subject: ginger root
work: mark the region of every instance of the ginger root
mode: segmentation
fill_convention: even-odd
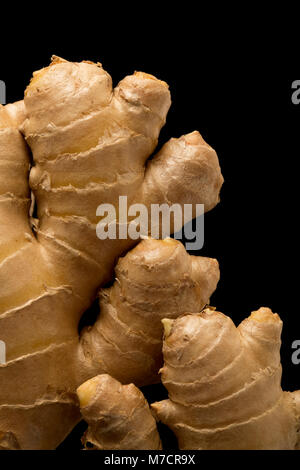
[[[82,415],[89,425],[88,429],[82,440],[85,446],[89,448],[105,450],[161,450],[161,444],[155,420],[151,413],[149,406],[141,391],[134,384],[123,385],[112,377],[104,374],[93,378],[81,385],[77,390]]]
[[[100,373],[115,372],[117,361],[122,357],[121,379],[125,383],[136,379],[140,383],[156,380],[160,357],[161,330],[151,318],[148,338],[143,332],[150,316],[156,312],[155,300],[151,311],[146,304],[119,306],[115,296],[119,290],[115,285],[108,294],[108,303],[102,299],[104,314],[101,329],[108,337],[97,339],[97,325],[79,338],[78,325],[80,318],[96,297],[99,288],[111,280],[116,259],[135,245],[138,241],[115,239],[99,240],[96,235],[96,208],[105,202],[117,207],[120,194],[128,197],[128,205],[142,202],[147,208],[153,203],[204,204],[207,211],[217,205],[223,180],[216,153],[197,132],[170,141],[163,146],[159,153],[147,162],[155,148],[171,102],[168,86],[154,77],[141,73],[126,77],[113,90],[111,78],[100,65],[88,62],[74,63],[55,57],[51,65],[36,73],[26,91],[24,102],[0,108],[0,339],[6,343],[7,363],[0,365],[0,436],[5,436],[5,447],[11,442],[23,449],[53,449],[62,441],[80,419],[75,393],[76,388],[84,381]],[[107,317],[122,322],[120,338],[104,326]],[[203,280],[202,308],[215,288],[215,273],[209,286]],[[195,291],[202,288],[197,282],[197,270],[187,266],[188,283],[195,283]],[[32,219],[32,193],[36,204],[37,218]],[[127,280],[120,267],[120,276],[125,290]],[[146,359],[145,374],[139,361],[138,356]],[[162,303],[158,307],[158,316],[167,309]],[[127,365],[136,363],[135,372],[129,366],[125,375]],[[124,347],[126,335],[134,349],[128,344]],[[136,330],[141,334],[141,342],[136,337]],[[112,354],[111,369],[108,357]],[[136,311],[143,316],[135,318]]]
[[[180,449],[233,450],[291,450],[299,448],[300,410],[300,391],[292,393],[283,392],[281,386],[280,340],[282,323],[278,315],[267,308],[261,308],[244,321],[236,328],[230,318],[212,309],[205,309],[202,313],[183,316],[175,320],[167,320],[163,350],[164,356],[164,365],[161,371],[162,381],[169,393],[169,399],[152,404],[152,408],[158,419],[169,426],[177,436]]]
[[[172,239],[158,240],[148,239],[142,241],[124,257],[119,259],[115,270],[116,280],[111,288],[100,290],[100,315],[94,326],[85,328],[81,336],[78,364],[83,364],[86,376],[94,376],[96,371],[106,372],[123,383],[133,383],[139,386],[160,382],[158,372],[162,364],[162,347],[163,329],[161,321],[164,318],[176,318],[186,312],[198,312],[207,304],[219,281],[219,266],[215,259],[189,255],[181,243]]]

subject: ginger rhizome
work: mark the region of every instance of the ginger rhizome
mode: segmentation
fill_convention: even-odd
[[[189,255],[181,243],[173,239],[159,240],[148,239],[143,241],[118,262],[115,272],[116,280],[111,288],[100,290],[100,316],[93,327],[86,327],[81,336],[80,363],[89,368],[88,376],[93,376],[97,370],[105,371],[124,383],[133,383],[139,386],[159,382],[158,372],[162,364],[162,349],[163,327],[161,322],[162,318],[176,318],[187,311],[198,312],[207,304],[218,283],[219,277],[219,268],[216,260],[203,257]]]
[[[153,204],[204,204],[207,211],[217,204],[223,180],[216,153],[197,132],[168,141],[154,157],[147,161],[155,148],[171,102],[167,84],[149,75],[139,72],[125,78],[113,90],[111,78],[100,65],[87,62],[72,63],[55,57],[50,66],[35,73],[22,102],[0,108],[0,336],[6,345],[7,363],[0,366],[0,447],[12,445],[24,449],[53,449],[63,440],[80,418],[75,391],[82,382],[98,374],[115,372],[118,360],[122,365],[119,378],[125,383],[136,379],[137,383],[146,383],[158,376],[156,369],[161,360],[159,350],[161,331],[155,319],[147,332],[144,324],[156,309],[155,297],[151,306],[143,303],[143,288],[138,305],[130,305],[134,291],[133,283],[126,293],[126,273],[119,272],[123,289],[122,295],[129,299],[128,306],[119,307],[116,286],[102,296],[104,315],[101,327],[101,338],[97,336],[98,321],[94,329],[84,332],[80,341],[78,330],[79,320],[95,298],[100,287],[112,279],[114,264],[119,257],[138,242],[131,240],[99,240],[96,235],[96,208],[105,202],[117,206],[120,195],[128,197],[128,206],[134,203]],[[203,294],[197,310],[206,303],[216,284],[216,264],[203,261],[203,268],[214,273],[203,276]],[[197,262],[192,262],[186,273],[190,285],[195,284],[195,291],[202,288],[197,282]],[[120,338],[105,325],[106,318],[122,323]],[[164,303],[158,300],[158,315],[166,315]],[[146,361],[143,374],[143,365],[136,363],[141,359]],[[35,200],[37,217],[32,217]],[[133,358],[137,347],[139,359]]]
[[[282,391],[281,384],[280,340],[282,323],[278,315],[267,308],[261,308],[244,321],[236,328],[230,318],[212,309],[205,309],[202,313],[183,316],[175,320],[164,319],[165,335],[163,350],[165,364],[161,370],[162,381],[168,391],[169,399],[152,404],[152,408],[158,419],[169,426],[177,436],[180,449],[227,450],[291,450],[300,448],[299,430],[300,426],[300,391],[290,393]]]
[[[108,375],[104,374],[93,378],[83,384],[76,390],[79,398],[82,416],[89,425],[87,430],[82,440],[85,446],[89,448],[105,450],[161,450],[161,442],[157,429],[156,422],[151,412],[148,404],[141,391],[134,384],[124,385]]]

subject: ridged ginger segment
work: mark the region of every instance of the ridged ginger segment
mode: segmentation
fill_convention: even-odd
[[[162,347],[163,329],[161,321],[164,318],[176,318],[187,311],[198,312],[207,304],[217,285],[220,276],[218,262],[214,259],[189,255],[181,243],[172,239],[158,240],[148,239],[142,241],[124,257],[119,258],[115,271],[116,280],[111,288],[100,290],[100,316],[93,327],[87,327],[81,335],[80,352],[78,362],[89,368],[89,375],[93,376],[95,371],[99,370],[101,365],[103,372],[108,372],[123,383],[134,382],[138,387],[159,381],[158,371],[162,365]]]
[[[0,447],[10,443],[21,448],[45,449],[54,448],[63,440],[80,418],[75,392],[79,384],[98,374],[111,372],[104,345],[117,356],[117,337],[106,329],[106,333],[116,344],[97,338],[94,328],[92,348],[86,347],[92,332],[84,333],[80,342],[78,327],[80,318],[96,297],[99,288],[112,279],[114,265],[118,257],[138,242],[131,240],[98,240],[96,233],[96,208],[105,202],[118,207],[119,196],[128,196],[128,205],[142,203],[149,207],[151,203],[204,204],[207,211],[217,204],[223,180],[215,151],[205,143],[198,132],[169,141],[148,161],[155,148],[171,102],[168,86],[154,77],[141,73],[125,77],[113,90],[111,78],[100,65],[89,62],[72,63],[54,56],[53,63],[35,74],[25,93],[24,102],[0,107],[0,339],[6,343],[7,363],[0,366]],[[127,335],[142,357],[150,357],[151,351],[157,351],[161,338],[148,340],[143,337],[144,327],[137,327],[136,321],[133,328],[128,323]],[[114,301],[103,316],[122,322],[122,342],[125,337],[125,325],[135,317]],[[155,367],[149,359],[143,378],[140,364],[135,372],[122,370],[122,381],[127,384],[135,375],[143,383],[153,376]],[[120,355],[132,362],[133,353],[128,345],[120,344]],[[32,218],[32,194],[36,204],[36,218]],[[115,286],[109,295],[113,297],[118,292]],[[112,363],[113,372],[116,367],[115,359]],[[148,314],[155,315],[155,308]],[[137,330],[142,339],[136,338]],[[155,330],[161,336],[161,328]],[[117,320],[116,307],[120,313]]]
[[[267,308],[261,308],[246,319],[236,328],[230,318],[212,309],[205,309],[202,313],[183,316],[175,320],[167,320],[163,350],[164,356],[164,365],[161,371],[162,381],[168,391],[169,399],[151,405],[156,417],[169,426],[177,436],[180,449],[219,450],[293,450],[299,446],[300,411],[299,400],[300,392],[288,393],[282,391],[281,385],[280,340],[282,323],[278,315]]]
[[[134,384],[123,385],[112,377],[104,374],[93,378],[81,385],[77,390],[82,415],[89,425],[87,430],[82,440],[86,447],[101,450],[160,450],[162,447],[155,420],[151,413],[149,406],[141,391]]]

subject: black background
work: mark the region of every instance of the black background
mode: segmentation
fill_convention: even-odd
[[[61,19],[59,15],[49,15],[32,28],[18,30],[13,42],[3,31],[0,70],[0,79],[6,81],[8,102],[21,99],[33,71],[47,65],[52,53],[76,62],[85,59],[100,61],[113,78],[115,84],[126,75],[138,69],[153,74],[169,83],[173,104],[161,136],[160,145],[168,139],[197,129],[218,154],[225,181],[221,195],[221,203],[205,217],[205,245],[200,254],[217,258],[221,269],[221,281],[210,302],[224,313],[230,315],[236,324],[260,306],[268,306],[279,313],[284,323],[282,352],[283,372],[283,388],[291,391],[300,387],[300,365],[293,365],[291,360],[293,340],[300,340],[300,325],[298,301],[298,210],[299,172],[298,168],[300,107],[292,104],[292,81],[300,78],[291,61],[288,68],[287,49],[276,41],[282,36],[281,28],[276,29],[274,38],[255,15],[246,27],[245,20],[246,11],[239,11],[239,21],[228,23],[224,16],[223,29],[214,20],[214,16],[207,17],[190,4],[172,14],[163,15],[158,5],[150,16],[146,8],[132,9],[127,18],[117,4],[110,15],[95,10],[81,16],[79,11],[77,21]],[[60,448],[64,449],[79,448],[82,424]],[[162,398],[165,392],[159,386],[144,390],[150,401]],[[166,429],[162,428],[166,446],[173,448],[174,440]],[[272,19],[266,26],[271,27]]]

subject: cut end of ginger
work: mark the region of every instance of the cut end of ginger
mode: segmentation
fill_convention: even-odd
[[[77,395],[79,399],[81,409],[87,406],[88,406],[94,397],[95,396],[99,381],[99,377],[95,377],[83,383],[77,390]]]
[[[277,313],[273,313],[271,309],[266,307],[263,307],[258,310],[253,312],[252,312],[249,318],[252,320],[259,322],[276,322],[280,321],[280,318]]]
[[[164,335],[166,339],[169,335],[170,335],[172,327],[174,320],[170,319],[163,319],[162,322],[164,329]]]
[[[159,82],[167,88],[169,88],[168,84],[165,82],[160,80],[154,76],[150,74],[143,72],[138,71],[134,72],[134,74],[137,78],[145,79],[148,79],[153,80]]]
[[[194,131],[184,136],[184,138],[185,142],[189,145],[203,145],[208,146],[208,145],[205,141],[201,135],[198,131]]]

